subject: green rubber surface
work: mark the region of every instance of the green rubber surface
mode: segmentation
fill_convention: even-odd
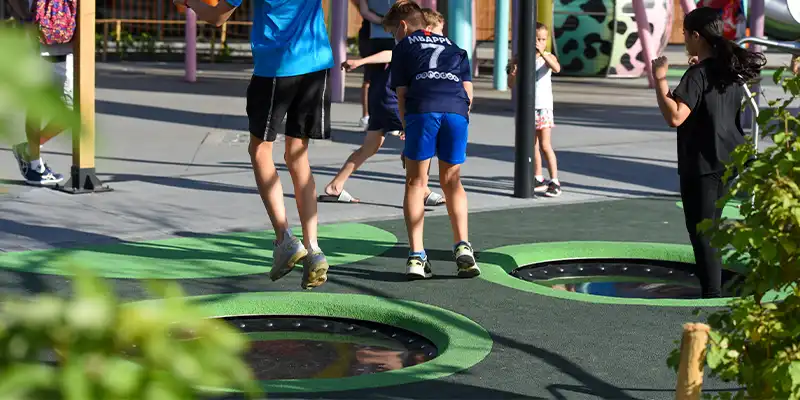
[[[724,218],[735,219],[741,219],[742,217],[739,209],[741,202],[737,201],[732,201],[727,203],[723,209],[722,215]],[[683,209],[683,204],[681,200],[675,204],[681,209]]]
[[[274,380],[260,382],[267,393],[292,393],[329,392],[392,386],[442,378],[467,369],[479,363],[492,351],[492,340],[487,331],[479,325],[466,317],[442,308],[411,301],[361,295],[316,293],[275,293],[256,292],[225,295],[198,296],[191,299],[205,309],[209,316],[224,317],[258,315],[331,317],[370,321],[401,328],[425,337],[437,346],[439,355],[430,361],[402,369],[344,378]],[[269,335],[253,334],[251,338],[258,340]],[[149,300],[144,303],[158,305],[158,301]]]
[[[641,259],[680,262],[693,264],[695,259],[690,245],[632,242],[586,242],[563,242],[515,245],[494,249],[481,253],[483,272],[480,278],[505,286],[524,291],[563,299],[602,304],[637,305],[663,307],[723,307],[733,298],[701,299],[654,299],[610,297],[558,290],[511,276],[511,272],[520,267],[532,264],[573,259]],[[770,292],[765,297],[765,301],[781,300],[787,296],[787,292],[778,293]],[[739,266],[726,266],[732,270],[741,270]]]
[[[276,239],[273,231],[221,234],[202,237],[186,237],[162,240],[91,246],[79,248],[16,252],[0,254],[0,269],[46,274],[70,276],[64,268],[74,264],[89,270],[101,277],[131,279],[186,279],[226,277],[268,273],[272,262],[272,242]],[[379,255],[394,246],[398,240],[395,235],[382,229],[365,224],[350,223],[331,225],[321,225],[318,232],[319,242],[331,266],[353,263]]]

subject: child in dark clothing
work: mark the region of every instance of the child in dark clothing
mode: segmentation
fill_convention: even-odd
[[[697,229],[697,224],[706,219],[719,220],[722,210],[715,205],[724,194],[723,175],[731,154],[736,147],[744,143],[744,133],[740,124],[740,116],[744,94],[743,85],[759,76],[761,68],[767,63],[762,53],[751,53],[723,37],[723,23],[715,9],[702,7],[691,12],[684,18],[684,34],[687,51],[694,62],[683,76],[677,88],[670,93],[666,79],[668,67],[666,56],[652,61],[652,72],[656,82],[657,99],[661,113],[670,127],[677,127],[678,163],[681,196],[683,201],[686,225],[695,257],[703,298],[721,297],[721,259],[711,246],[709,238]]]

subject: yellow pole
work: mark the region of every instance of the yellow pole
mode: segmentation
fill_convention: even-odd
[[[547,51],[553,52],[552,48],[554,35],[553,18],[554,7],[553,0],[537,0],[537,17],[539,22],[547,26],[550,33],[550,37],[548,38]]]
[[[82,130],[72,133],[73,152],[70,179],[63,187],[59,185],[59,189],[71,193],[86,193],[111,190],[102,185],[95,175],[95,32],[96,0],[78,0],[77,11],[77,30],[74,38],[75,50],[73,61],[74,65],[74,104],[77,108],[82,121]]]

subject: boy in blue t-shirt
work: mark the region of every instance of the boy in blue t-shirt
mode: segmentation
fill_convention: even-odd
[[[390,71],[387,67],[374,70],[371,74],[371,84],[369,90],[369,112],[371,116],[368,123],[368,128],[363,145],[351,154],[334,178],[325,186],[323,194],[318,197],[319,202],[353,203],[361,202],[344,189],[345,183],[356,170],[382,147],[387,133],[391,135],[400,136],[403,129],[399,114],[396,93],[389,87]],[[342,63],[342,68],[348,71],[363,66],[372,66],[392,63],[392,50],[387,50],[358,60],[348,60]],[[426,25],[431,31],[441,34],[444,21],[440,13],[430,9],[423,9]],[[439,194],[432,191],[426,186],[423,203],[427,206],[439,206],[445,203],[445,199]]]
[[[325,23],[321,0],[254,0],[253,5],[253,25],[251,33],[251,45],[254,62],[254,72],[247,90],[247,103],[246,107],[251,135],[249,149],[258,189],[273,226],[277,239],[274,243],[273,262],[269,277],[274,281],[288,274],[297,263],[303,262],[302,289],[310,289],[321,285],[327,281],[328,262],[318,244],[317,235],[317,208],[316,189],[308,158],[308,139],[326,139],[330,137],[330,88],[329,73],[334,61]],[[292,233],[287,220],[282,187],[273,160],[273,145],[279,132],[286,134],[284,159],[291,174],[303,233],[302,244]],[[172,0],[176,4],[193,9],[199,19],[220,26],[228,19],[243,0],[224,0],[212,7],[201,0]]]
[[[471,278],[480,274],[468,237],[468,215],[466,194],[460,180],[460,165],[465,161],[468,133],[468,120],[472,99],[471,70],[467,53],[446,37],[426,30],[422,9],[413,1],[398,1],[385,16],[383,23],[387,31],[392,32],[398,42],[393,51],[393,61],[391,65],[391,87],[397,91],[399,112],[404,125],[405,137],[406,181],[404,211],[409,238],[410,252],[407,262],[407,276],[411,279],[429,278],[433,274],[423,246],[424,212],[423,195],[427,182],[428,168],[434,155],[439,158],[440,183],[445,195],[454,236],[454,252],[458,277]]]

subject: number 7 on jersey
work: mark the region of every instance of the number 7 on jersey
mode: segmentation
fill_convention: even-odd
[[[437,69],[438,65],[438,59],[441,53],[444,51],[445,47],[444,45],[428,43],[421,43],[420,46],[424,49],[434,49],[433,53],[429,60],[429,69]]]

